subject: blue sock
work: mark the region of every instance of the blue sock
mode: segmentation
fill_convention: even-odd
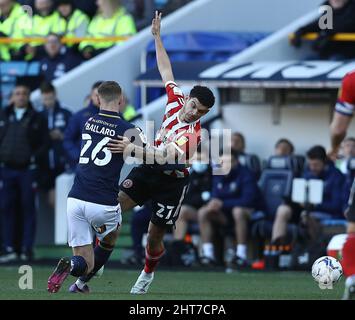
[[[81,275],[80,280],[84,282],[88,282],[96,273],[97,271],[101,269],[101,267],[105,265],[114,249],[103,248],[100,244],[95,247],[94,252],[94,267],[92,271],[86,276],[82,276]]]
[[[73,256],[71,259],[71,267],[70,274],[75,277],[79,277],[85,274],[85,273],[87,269],[87,264],[85,259],[81,256]]]

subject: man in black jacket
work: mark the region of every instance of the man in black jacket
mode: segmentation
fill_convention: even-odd
[[[36,169],[39,163],[41,163],[47,154],[48,136],[47,126],[46,122],[32,107],[29,100],[30,90],[27,86],[20,84],[15,87],[11,100],[12,104],[0,112],[0,149],[2,213],[1,211],[4,254],[0,258],[0,263],[4,263],[16,260],[14,244],[14,239],[22,229],[23,230],[21,240],[21,252],[20,257],[23,261],[31,259],[35,235],[36,215]],[[15,224],[16,220],[16,209],[21,207],[22,221],[23,226]]]
[[[328,0],[323,4],[331,7],[333,12],[332,16],[333,20],[333,29],[321,29],[320,23],[320,19],[317,19],[309,24],[298,29],[295,33],[295,37],[291,40],[291,44],[296,47],[301,47],[301,39],[304,34],[312,32],[318,33],[318,36],[312,44],[312,48],[316,54],[314,58],[337,60],[350,59],[355,57],[355,42],[339,41],[330,41],[331,37],[337,33],[350,33],[355,32],[355,0]]]
[[[48,192],[48,202],[52,208],[54,208],[55,202],[55,178],[64,172],[67,167],[66,155],[63,147],[64,133],[71,117],[71,112],[63,107],[57,99],[56,88],[49,82],[43,82],[40,87],[42,101],[42,105],[44,109],[42,113],[43,117],[47,120],[48,128],[50,139],[50,144],[47,157],[42,170],[39,182],[40,188]]]

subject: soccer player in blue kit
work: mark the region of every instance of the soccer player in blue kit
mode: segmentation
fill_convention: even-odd
[[[88,293],[89,289],[86,284],[107,261],[112,253],[118,234],[118,229],[121,223],[121,210],[117,198],[120,174],[124,162],[122,154],[114,154],[107,148],[107,144],[112,138],[125,135],[129,129],[140,130],[119,117],[119,106],[122,101],[122,91],[119,85],[113,81],[108,81],[101,84],[97,91],[100,103],[100,112],[87,120],[82,133],[82,146],[73,187],[69,193],[67,203],[68,235],[68,242],[73,251],[73,257],[63,257],[48,280],[48,292],[53,293],[58,292],[61,286],[69,274],[79,279],[69,288],[70,292]],[[101,241],[94,249],[92,244],[94,234]]]

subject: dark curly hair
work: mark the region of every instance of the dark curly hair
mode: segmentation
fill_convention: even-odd
[[[190,93],[190,97],[193,98],[197,98],[200,103],[204,106],[208,108],[210,108],[214,105],[215,101],[215,98],[211,90],[207,87],[197,85],[199,86],[194,86]]]

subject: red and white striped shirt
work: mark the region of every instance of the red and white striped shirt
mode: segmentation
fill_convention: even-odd
[[[338,99],[335,109],[337,112],[342,114],[348,116],[352,117],[355,111],[355,70],[346,75],[343,79],[341,89],[340,87]]]
[[[168,98],[162,125],[161,126],[157,134],[155,141],[155,145],[157,148],[165,146],[168,144],[173,143],[176,148],[183,158],[187,160],[192,157],[201,141],[201,128],[200,119],[192,123],[182,122],[179,119],[179,112],[185,104],[184,96],[182,91],[175,82],[167,82],[165,86]],[[164,173],[178,177],[184,177],[189,175],[188,169],[184,169],[182,170],[164,171]]]

